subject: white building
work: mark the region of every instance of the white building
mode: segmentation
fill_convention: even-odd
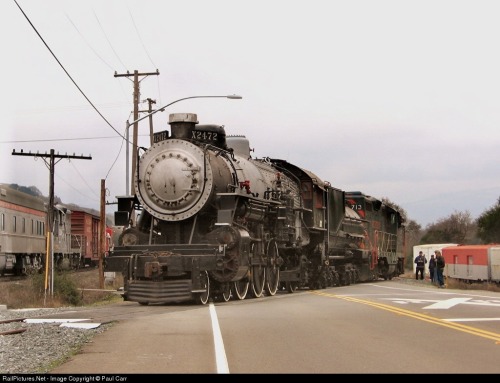
[[[443,244],[434,244],[418,245],[413,247],[413,272],[416,273],[416,268],[415,259],[419,254],[421,250],[425,256],[427,260],[427,264],[425,266],[425,271],[424,275],[427,276],[429,272],[428,265],[430,259],[435,250],[440,250],[445,247],[454,246],[458,245],[454,243],[447,243]]]

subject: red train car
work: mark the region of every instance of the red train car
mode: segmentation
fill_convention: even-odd
[[[99,235],[100,217],[82,210],[72,210],[71,217],[72,245],[73,252],[81,254],[80,266],[97,266],[99,261]]]
[[[445,276],[471,282],[477,281],[479,282],[483,281],[500,283],[500,244],[489,244],[485,245],[462,245],[446,247],[441,250],[446,262],[445,271]]]

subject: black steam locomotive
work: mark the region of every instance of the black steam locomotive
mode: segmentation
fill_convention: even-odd
[[[118,242],[105,261],[105,270],[122,272],[124,277],[124,299],[142,304],[175,302],[193,300],[205,305],[210,298],[224,301],[275,294],[282,289],[292,293],[299,288],[316,289],[398,276],[404,272],[404,224],[399,212],[383,202],[360,192],[346,192],[330,185],[311,172],[283,160],[269,158],[255,159],[251,157],[249,141],[243,136],[226,136],[224,127],[217,125],[198,125],[197,114],[171,114],[169,118],[170,130],[156,134],[155,143],[139,156],[134,177],[135,195],[118,197],[118,210],[115,214],[115,225],[126,226]]]

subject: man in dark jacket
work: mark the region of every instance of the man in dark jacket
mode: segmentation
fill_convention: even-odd
[[[445,287],[443,274],[444,272],[445,264],[445,260],[440,251],[436,250],[435,252],[436,256],[436,261],[437,279],[438,287],[443,288]]]
[[[425,270],[425,265],[427,262],[427,260],[425,256],[421,250],[418,255],[415,259],[416,267],[416,278],[418,281],[419,277],[419,272],[421,277],[422,278],[419,279],[424,280]]]
[[[431,257],[429,261],[429,267],[430,279],[432,283],[436,282],[435,267],[436,269],[436,260],[433,253],[432,255],[431,253]]]

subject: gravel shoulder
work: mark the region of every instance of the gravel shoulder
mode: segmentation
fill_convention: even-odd
[[[63,327],[58,323],[28,323],[22,319],[43,317],[47,315],[54,315],[61,311],[67,311],[67,308],[33,309],[8,310],[0,306],[0,334],[0,360],[0,370],[4,374],[32,374],[47,373],[52,369],[68,360],[71,356],[76,354],[84,345],[92,341],[94,336],[107,330],[113,323],[102,324],[95,328],[90,329]]]

